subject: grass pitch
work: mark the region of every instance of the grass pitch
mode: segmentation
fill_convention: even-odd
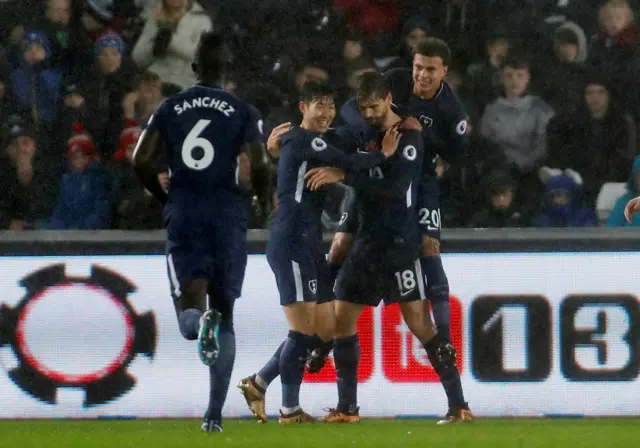
[[[640,420],[632,419],[479,419],[470,424],[437,426],[434,420],[365,420],[358,424],[329,425],[321,424],[279,426],[275,420],[264,426],[250,420],[226,420],[224,433],[204,434],[199,431],[199,421],[187,420],[87,421],[0,421],[0,447],[5,448],[95,448],[99,447],[110,448],[193,448],[206,447],[283,448],[287,447],[316,448],[432,447],[515,448],[525,447],[596,448],[617,447],[622,448],[640,446]]]

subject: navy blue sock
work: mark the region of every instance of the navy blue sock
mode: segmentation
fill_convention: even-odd
[[[233,322],[223,321],[219,326],[218,339],[220,347],[220,354],[215,364],[209,367],[210,373],[210,394],[208,410],[206,415],[209,420],[220,422],[222,410],[225,402],[234,365],[236,353],[236,343]]]
[[[431,302],[435,323],[439,334],[447,340],[450,340],[450,319],[449,296],[449,286],[447,277],[442,264],[442,260],[440,256],[430,256],[421,258],[421,263],[423,272],[427,279],[426,294],[427,299]]]
[[[286,408],[294,408],[299,406],[299,392],[304,372],[304,368],[308,353],[312,350],[315,345],[316,338],[313,336],[308,336],[295,331],[289,331],[288,337],[284,343],[280,358],[280,373],[282,385],[282,406]]]
[[[440,369],[437,372],[444,389],[447,396],[449,408],[467,407],[464,397],[460,376],[457,368],[455,366],[445,369]]]
[[[357,405],[357,374],[360,358],[360,348],[358,334],[344,338],[335,339],[334,348],[334,358],[337,374],[337,383],[339,399],[337,409],[341,411],[348,411]]]
[[[190,340],[195,340],[198,338],[199,328],[199,320],[203,313],[200,310],[191,308],[180,312],[178,318],[179,328],[182,335],[185,339]]]
[[[269,360],[257,374],[257,376],[261,378],[267,386],[280,374],[280,361],[281,355],[285,342],[283,341],[278,348],[274,354]]]

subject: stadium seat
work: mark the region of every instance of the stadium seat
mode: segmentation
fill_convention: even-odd
[[[602,224],[607,219],[613,208],[618,198],[620,198],[626,191],[626,183],[622,182],[610,182],[604,184],[600,190],[597,198],[596,209],[599,220]]]

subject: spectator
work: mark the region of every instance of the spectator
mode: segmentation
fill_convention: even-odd
[[[87,108],[85,122],[96,144],[98,151],[105,160],[111,159],[118,146],[118,140],[123,120],[123,100],[127,93],[132,91],[137,82],[138,73],[132,62],[124,56],[125,52],[125,43],[117,33],[109,31],[103,35],[97,40],[95,45],[96,67],[92,74],[77,81],[80,91],[86,95],[84,102]]]
[[[152,72],[146,72],[141,77],[138,88],[134,91],[126,95],[123,101],[123,108],[125,119],[135,119],[139,125],[143,125],[147,123],[151,116],[164,99],[162,91],[163,84],[158,75]]]
[[[22,42],[23,53],[20,68],[14,70],[11,76],[11,89],[15,103],[16,112],[25,118],[29,117],[36,127],[53,123],[58,117],[61,100],[61,74],[59,70],[47,67],[46,62],[51,58],[51,50],[49,42],[44,34],[39,31],[28,31]]]
[[[606,224],[607,227],[636,227],[640,226],[640,214],[633,214],[631,224],[627,221],[624,215],[624,211],[627,203],[632,199],[640,195],[640,156],[636,156],[627,185],[627,192],[617,200],[613,209],[608,217]]]
[[[61,187],[56,205],[50,218],[38,223],[38,227],[46,229],[74,229],[83,230],[108,228],[110,219],[109,190],[109,183],[106,174],[97,160],[97,150],[89,135],[77,123],[74,127],[74,134],[67,144],[70,164],[70,171],[63,176]]]
[[[588,61],[595,70],[608,76],[611,85],[614,89],[613,94],[623,107],[638,116],[638,106],[637,101],[640,94],[637,84],[637,79],[639,74],[640,62],[638,51],[639,38],[638,29],[634,21],[633,11],[626,0],[609,0],[601,6],[599,16],[601,27],[601,31],[594,39]]]
[[[27,227],[30,216],[30,204],[37,193],[34,187],[34,159],[36,147],[32,132],[21,123],[17,122],[8,129],[9,139],[8,144],[3,149],[3,153],[0,159],[0,188],[2,192],[0,196],[0,229],[23,230]]]
[[[147,69],[157,74],[164,83],[173,84],[182,89],[189,87],[197,81],[191,65],[201,33],[213,29],[212,21],[199,3],[188,0],[162,0],[162,4],[147,15],[145,25],[132,53],[133,60],[143,69]]]
[[[530,66],[528,60],[521,57],[510,56],[505,60],[503,71],[504,96],[498,99],[486,108],[482,117],[480,128],[480,132],[489,142],[501,149],[507,160],[511,164],[522,193],[526,196],[537,196],[536,190],[538,183],[535,172],[547,155],[546,140],[547,124],[553,116],[553,111],[548,104],[538,97],[528,93],[530,78]],[[526,204],[530,198],[521,198],[521,201]]]
[[[144,230],[159,229],[163,227],[162,212],[162,205],[154,196],[143,187],[136,175],[130,162],[137,141],[141,133],[141,129],[135,120],[126,120],[123,131],[120,136],[120,144],[117,152],[115,153],[111,170],[114,181],[113,196],[113,202],[115,206],[115,228],[125,230]],[[168,189],[168,173],[164,172],[159,175],[159,180],[164,187]]]
[[[563,169],[570,168],[581,173],[584,180],[584,196],[588,204],[594,205],[601,186],[606,182],[624,182],[628,177],[628,167],[631,166],[637,153],[637,143],[636,126],[631,116],[623,112],[612,100],[605,79],[594,74],[589,80],[584,91],[584,99],[582,105],[576,114],[565,114],[555,118],[549,129],[549,164]]]
[[[504,58],[507,56],[509,48],[509,39],[505,34],[497,33],[488,38],[486,42],[486,57],[485,61],[469,65],[467,69],[467,78],[465,83],[468,87],[470,93],[477,103],[479,112],[483,113],[485,107],[499,97],[500,97],[503,90],[501,69]]]
[[[534,220],[534,226],[539,227],[598,227],[598,221],[595,209],[582,206],[581,193],[582,179],[578,173],[572,170],[562,170],[544,167],[540,171],[540,178],[546,189],[546,197],[541,211]]]
[[[301,86],[306,82],[312,81],[329,82],[329,69],[325,61],[319,59],[317,54],[311,52],[303,62],[299,66],[293,77],[293,89],[286,93],[282,99],[282,105],[272,108],[265,120],[265,135],[269,135],[273,127],[285,122],[291,122],[295,123],[299,122],[301,118],[298,106],[298,93]]]
[[[72,13],[70,0],[48,0],[46,3],[46,10],[44,16],[35,22],[34,29],[41,31],[47,38],[51,45],[51,62],[53,66],[60,68],[65,72],[73,67],[76,60],[75,54],[77,50],[76,45],[78,37],[71,30],[70,24]]]
[[[366,38],[371,38],[379,33],[393,31],[399,20],[399,12],[402,6],[403,0],[380,0],[373,2],[366,0],[333,0],[333,4],[334,8],[345,15],[350,25],[360,32]]]
[[[539,69],[540,79],[538,90],[542,98],[549,103],[554,110],[560,112],[575,112],[582,102],[584,83],[587,77],[587,68],[584,62],[587,56],[586,37],[583,30],[577,25],[571,22],[565,22],[557,31],[555,35],[553,53],[551,57],[542,59]]]
[[[516,185],[514,181],[507,173],[500,171],[496,171],[489,176],[486,189],[486,196],[488,204],[474,215],[468,223],[468,227],[475,228],[515,228],[526,227],[530,218],[515,201]]]

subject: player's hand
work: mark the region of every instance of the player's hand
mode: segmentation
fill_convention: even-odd
[[[135,118],[135,109],[137,104],[139,100],[139,95],[137,91],[127,93],[124,98],[122,103],[123,111],[125,118]]]
[[[321,168],[314,168],[308,171],[305,175],[305,179],[307,179],[307,186],[310,190],[315,191],[325,185],[340,182],[344,180],[345,172],[337,168],[327,167],[323,167]]]
[[[384,137],[382,141],[382,152],[387,158],[392,156],[397,150],[401,135],[397,128],[397,126],[393,126],[386,131]]]
[[[169,184],[169,176],[168,172],[163,172],[158,174],[158,181],[163,189],[168,192]]]
[[[270,154],[275,158],[279,157],[280,153],[280,149],[281,143],[283,137],[291,128],[291,122],[287,122],[281,124],[273,129],[267,141],[267,148]]]
[[[631,223],[633,215],[634,214],[640,211],[640,196],[637,197],[629,201],[626,206],[624,212],[625,217],[628,222]]]

